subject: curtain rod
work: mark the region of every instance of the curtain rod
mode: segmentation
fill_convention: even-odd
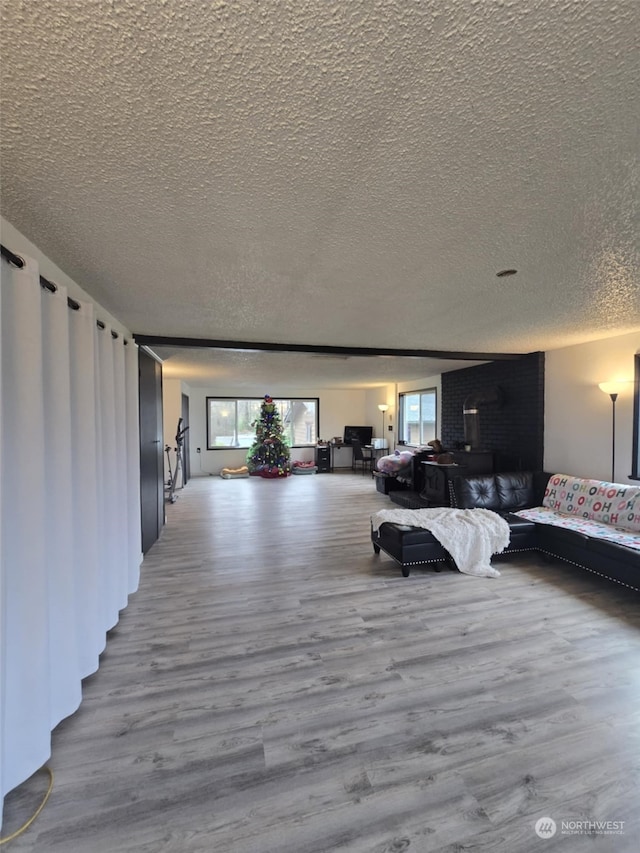
[[[0,243],[1,257],[6,260],[9,264],[17,268],[22,269],[25,265],[24,259]],[[40,286],[52,293],[58,292],[58,286],[40,274],[39,279]],[[70,297],[67,297],[67,304],[70,309],[76,311],[80,309],[80,303]],[[96,319],[96,325],[103,331],[106,327],[105,322]],[[113,339],[119,339],[119,334],[111,329],[111,335]],[[124,346],[128,345],[128,340],[123,337]]]

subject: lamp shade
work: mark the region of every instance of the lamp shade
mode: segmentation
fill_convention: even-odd
[[[598,387],[606,394],[610,395],[613,394],[619,394],[623,389],[624,382],[619,381],[610,381],[606,382],[599,383]]]
[[[385,403],[381,403],[383,404],[378,404],[378,409],[382,412],[384,413],[385,412],[389,409],[389,405]]]

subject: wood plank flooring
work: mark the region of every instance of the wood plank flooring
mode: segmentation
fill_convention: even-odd
[[[144,561],[141,584],[110,637],[99,671],[84,683],[82,708],[55,730],[51,762],[56,781],[51,798],[36,822],[6,850],[35,853],[400,853],[572,851],[638,853],[640,834],[640,619],[638,594],[562,564],[547,564],[529,554],[495,561],[503,575],[496,580],[416,568],[406,580],[388,556],[374,555],[369,539],[369,515],[391,505],[368,477],[348,472],[274,480],[194,478],[167,509],[168,525]],[[3,833],[8,835],[27,817],[47,783],[39,773],[6,799]],[[623,834],[563,834],[561,821],[624,821]],[[533,831],[537,819],[546,816],[556,820],[557,834],[543,840]]]

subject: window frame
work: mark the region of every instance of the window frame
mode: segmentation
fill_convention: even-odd
[[[264,401],[264,397],[243,396],[239,397],[206,395],[205,402],[206,438],[206,449],[210,451],[249,450],[253,443],[253,438],[249,444],[211,445],[211,436],[210,401],[223,402],[235,405],[235,420],[237,424],[237,408],[239,402],[257,402],[261,405]],[[320,409],[320,398],[311,396],[305,397],[293,397],[287,398],[274,396],[273,399],[276,404],[284,402],[291,407],[296,403],[315,403],[315,428],[316,440],[296,443],[289,441],[290,437],[285,434],[288,445],[293,448],[315,447],[319,433]],[[238,434],[235,427],[234,434]]]
[[[434,434],[432,438],[435,438],[437,433],[438,413],[438,390],[436,386],[427,388],[417,389],[399,393],[398,398],[398,428],[399,442],[411,447],[417,447],[424,446],[431,438],[425,438],[423,431],[422,411],[420,413],[419,419],[420,439],[419,443],[413,443],[406,438],[407,433],[406,418],[406,407],[405,398],[418,395],[420,396],[420,409],[422,409],[422,395],[431,394],[434,399]]]

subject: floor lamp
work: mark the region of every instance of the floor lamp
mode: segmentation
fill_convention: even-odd
[[[605,382],[599,383],[599,387],[604,393],[609,395],[612,402],[612,465],[611,482],[615,482],[615,404],[620,390],[620,383],[616,382]]]
[[[384,403],[378,404],[378,408],[382,414],[382,429],[381,438],[384,439],[384,430],[385,414],[389,408],[389,404]]]

